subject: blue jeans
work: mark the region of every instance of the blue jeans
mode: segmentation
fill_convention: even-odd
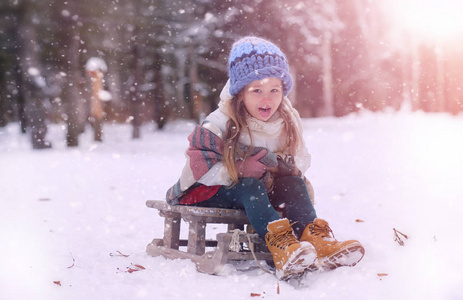
[[[286,216],[291,223],[298,222],[292,226],[296,235],[299,239],[306,226],[314,221],[316,217],[316,213],[309,196],[304,180],[297,176],[275,178],[273,191],[268,194],[263,184],[257,178],[241,178],[237,184],[230,188],[222,186],[214,196],[207,200],[195,204],[195,206],[237,209],[241,209],[245,210],[251,224],[258,234],[264,238],[267,231],[267,223],[280,219],[280,217],[274,207],[285,204],[285,210]]]

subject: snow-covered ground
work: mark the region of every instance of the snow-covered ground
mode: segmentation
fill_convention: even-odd
[[[155,211],[144,206],[147,199],[163,199],[165,192],[177,179],[183,166],[187,136],[195,124],[184,121],[170,122],[162,132],[145,125],[140,141],[130,140],[131,128],[127,125],[104,125],[104,143],[93,143],[90,130],[80,137],[80,148],[72,149],[65,147],[65,129],[63,125],[51,125],[48,136],[53,144],[53,150],[32,151],[28,136],[19,135],[19,127],[14,123],[0,130],[0,299],[249,299],[253,293],[276,299],[462,299],[463,233],[463,117],[437,114],[409,113],[385,114],[363,113],[340,118],[304,119],[305,139],[312,156],[312,166],[307,173],[315,188],[317,214],[329,222],[338,240],[353,238],[361,241],[366,249],[365,258],[355,267],[310,274],[297,287],[295,283],[280,282],[277,295],[277,278],[257,268],[255,264],[228,264],[218,277],[197,273],[194,264],[188,261],[154,258],[146,255],[145,246],[155,237],[162,237],[163,221]],[[394,228],[408,236],[403,247],[394,240]],[[207,232],[210,237],[224,228],[216,225]],[[136,265],[146,268],[131,273],[127,271]]]

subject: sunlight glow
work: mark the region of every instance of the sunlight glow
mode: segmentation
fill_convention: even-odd
[[[392,13],[396,16],[393,16],[397,25],[411,31],[413,34],[418,34],[424,38],[450,39],[463,34],[463,18],[461,13],[463,12],[463,0],[395,0],[390,2]]]
[[[408,124],[412,129],[413,135],[406,138],[403,149],[408,162],[419,177],[430,186],[435,186],[440,188],[439,195],[434,195],[435,191],[431,188],[429,192],[433,197],[444,197],[443,191],[450,193],[457,189],[461,189],[461,187],[451,183],[452,179],[461,178],[462,174],[462,169],[455,166],[463,166],[463,157],[461,154],[463,150],[463,139],[457,138],[460,134],[458,127],[454,127],[458,122],[447,121],[443,118],[437,119],[444,125],[438,129],[434,124],[427,123],[423,121]]]

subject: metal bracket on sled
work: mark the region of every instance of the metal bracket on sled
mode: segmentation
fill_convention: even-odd
[[[147,253],[152,256],[162,256],[169,259],[189,259],[195,263],[198,271],[203,273],[212,274],[218,274],[222,269],[228,260],[250,260],[254,259],[252,253],[241,248],[237,253],[229,250],[233,237],[232,231],[236,229],[243,229],[244,225],[248,225],[249,221],[244,211],[231,209],[197,207],[193,206],[170,206],[164,201],[148,200],[146,203],[147,206],[158,210],[161,217],[164,217],[164,235],[162,239],[154,239],[146,248]],[[238,243],[245,244],[249,242],[248,237],[255,246],[254,254],[258,260],[272,260],[272,256],[268,251],[264,241],[256,234],[238,235]],[[216,240],[206,240],[206,228],[209,223],[222,224],[228,224],[228,232],[216,234]],[[180,227],[182,219],[189,224],[188,239],[180,239]],[[205,252],[206,247],[214,247],[215,251]],[[186,247],[186,251],[182,251],[181,248]]]

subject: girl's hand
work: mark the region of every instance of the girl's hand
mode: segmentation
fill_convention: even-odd
[[[294,156],[288,155],[278,155],[277,159],[278,163],[278,172],[274,173],[280,176],[301,176],[301,172],[300,171],[297,167],[295,163]]]
[[[267,158],[267,154],[270,154],[267,149],[263,148],[258,152],[254,155],[249,156],[244,160],[240,160],[236,161],[236,165],[239,177],[242,178],[251,177],[259,179],[263,177],[264,173],[268,170],[277,166],[277,162],[275,160]]]
[[[279,174],[280,172],[279,166],[277,166],[275,167],[269,168],[268,170],[273,174]]]

